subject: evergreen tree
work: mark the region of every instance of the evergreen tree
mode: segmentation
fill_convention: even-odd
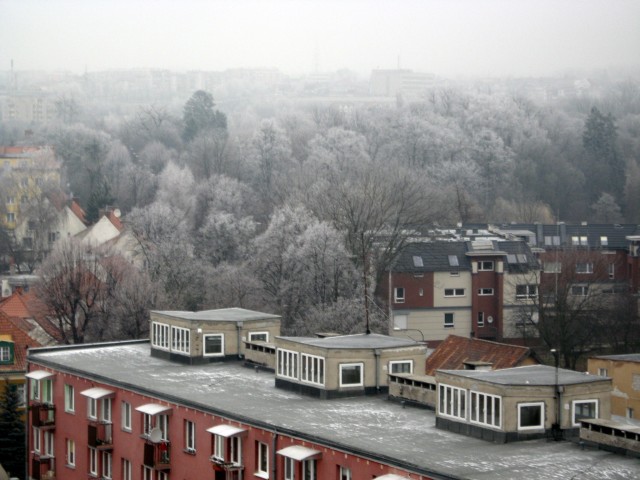
[[[186,103],[183,110],[183,117],[184,125],[183,138],[185,142],[189,142],[201,131],[215,128],[222,129],[227,129],[227,120],[226,115],[219,111],[214,109],[215,105],[213,98],[211,94],[202,90],[197,90]]]
[[[21,399],[15,384],[11,384],[5,380],[4,392],[0,398],[0,463],[11,477],[25,478],[26,453],[25,442],[25,427],[20,415],[19,407],[21,403]]]

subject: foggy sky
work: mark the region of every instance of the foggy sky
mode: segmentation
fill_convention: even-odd
[[[180,70],[220,70],[245,67],[275,67],[288,74],[332,71],[346,67],[366,76],[374,68],[404,68],[444,75],[493,75],[535,76],[556,74],[571,69],[640,66],[640,0],[156,0],[0,0],[0,71],[9,69],[12,58],[15,70],[68,70],[76,73],[117,68],[166,68]]]

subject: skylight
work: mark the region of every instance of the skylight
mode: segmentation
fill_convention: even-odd
[[[413,256],[413,261],[414,267],[424,267],[424,265],[423,260],[421,256]]]
[[[459,261],[457,256],[455,255],[448,255],[448,259],[449,263],[450,266],[455,267],[459,266]]]

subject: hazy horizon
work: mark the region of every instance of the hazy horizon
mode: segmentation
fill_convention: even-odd
[[[0,17],[4,20],[0,33],[0,70],[18,70],[65,70],[77,73],[100,70],[142,68],[163,68],[175,70],[223,70],[235,68],[277,68],[287,74],[334,71],[345,68],[364,75],[376,68],[403,68],[447,76],[549,76],[569,70],[640,67],[640,2],[633,0],[554,0],[424,0],[390,1],[250,0],[118,1],[24,0],[20,1],[0,0]]]

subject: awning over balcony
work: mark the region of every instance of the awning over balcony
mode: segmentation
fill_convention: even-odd
[[[410,478],[408,477],[402,476],[395,474],[386,474],[375,478],[374,480],[407,480]]]
[[[25,376],[32,379],[39,380],[50,378],[55,376],[55,374],[54,373],[42,370],[33,370],[35,371],[28,372]]]
[[[227,438],[227,437],[238,436],[246,434],[248,430],[237,427],[229,425],[221,424],[223,425],[219,425],[206,429],[207,432]]]
[[[317,459],[321,457],[322,453],[321,451],[316,450],[301,446],[295,445],[293,446],[287,447],[281,450],[277,451],[277,454],[286,457],[299,461]]]
[[[135,410],[151,415],[156,415],[161,413],[166,414],[171,413],[172,407],[158,404],[150,403],[135,408]]]
[[[100,399],[114,396],[116,392],[99,387],[95,387],[79,392],[84,396],[97,400]]]

